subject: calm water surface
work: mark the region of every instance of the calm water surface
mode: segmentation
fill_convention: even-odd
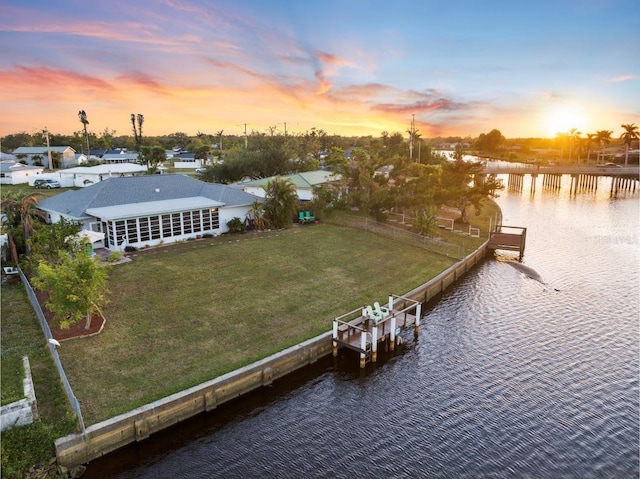
[[[90,464],[85,477],[150,478],[274,478],[297,477],[344,478],[365,477],[504,478],[631,478],[639,477],[639,328],[640,266],[638,193],[609,198],[610,179],[601,180],[598,192],[569,196],[568,186],[558,192],[543,191],[539,177],[537,193],[531,198],[527,183],[522,193],[503,191],[498,201],[504,213],[504,224],[528,227],[525,263],[539,272],[547,284],[532,280],[509,265],[503,257],[484,262],[427,310],[417,342],[409,332],[399,353],[362,373],[355,358],[328,359],[263,391]]]

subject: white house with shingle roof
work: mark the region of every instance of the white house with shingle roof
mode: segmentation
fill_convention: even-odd
[[[49,151],[60,153],[60,167],[64,168],[77,165],[76,161],[75,150],[69,146],[52,146],[50,147],[19,147],[11,153],[19,159],[23,159],[32,165],[36,162],[39,162],[48,169],[53,167],[49,164],[48,155]]]
[[[59,171],[60,181],[63,187],[86,187],[112,177],[116,177],[129,176],[143,174],[147,171],[147,167],[143,165],[128,163],[116,163],[114,164],[104,164],[93,166],[79,167],[71,168]]]
[[[56,222],[63,218],[81,223],[82,229],[105,233],[103,244],[93,246],[122,251],[127,246],[143,247],[195,238],[200,235],[224,233],[228,231],[227,222],[235,217],[243,219],[258,197],[229,186],[205,182],[177,174],[112,177],[78,190],[68,191],[40,201],[37,207],[47,213],[51,222]]]
[[[295,186],[299,200],[304,201],[308,201],[313,199],[313,187],[329,183],[338,180],[341,176],[330,171],[321,170],[304,172],[281,176],[281,178],[290,180]],[[232,186],[237,187],[246,192],[264,198],[266,194],[266,185],[276,177],[272,177],[236,183]]]
[[[42,175],[45,167],[31,166],[25,165],[12,160],[4,160],[0,162],[0,184],[20,184],[29,183],[32,185],[34,180]]]

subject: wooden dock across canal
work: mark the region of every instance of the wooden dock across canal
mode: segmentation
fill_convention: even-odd
[[[493,250],[500,250],[519,251],[519,259],[522,260],[526,242],[526,227],[504,226],[501,225],[496,232],[491,233],[489,242],[487,248]],[[516,230],[519,232],[511,233],[503,230],[511,230]]]
[[[378,345],[389,342],[390,351],[394,350],[401,330],[413,325],[415,334],[419,331],[421,312],[421,306],[420,302],[391,294],[387,304],[378,308],[370,305],[354,310],[335,318],[333,322],[333,333],[332,337],[333,357],[337,356],[339,347],[345,347],[360,353],[360,367],[364,368],[367,362],[377,362]],[[382,312],[378,317],[376,311]]]

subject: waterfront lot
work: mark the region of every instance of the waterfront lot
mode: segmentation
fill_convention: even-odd
[[[145,250],[130,255],[134,261],[109,267],[110,303],[105,310],[107,325],[99,336],[63,342],[59,352],[80,403],[87,426],[223,374],[330,329],[333,316],[376,300],[383,302],[389,293],[404,293],[441,272],[455,260],[406,243],[351,228],[319,224],[260,234],[228,235]],[[52,440],[75,430],[67,401],[37,321],[21,284],[2,285],[2,381],[3,403],[18,398],[22,379],[21,356],[30,356],[41,421],[2,434],[2,477],[20,477],[22,468],[46,461],[53,453]],[[498,209],[494,202],[487,202],[481,216],[471,215],[472,224],[486,232]],[[485,240],[441,231],[444,240],[458,244],[465,253]]]
[[[329,330],[334,316],[376,300],[384,302],[389,293],[405,293],[453,264],[453,259],[357,230],[321,224],[275,232],[226,236],[151,249],[132,254],[133,261],[111,267],[109,280],[110,302],[104,312],[107,322],[103,332],[98,336],[65,342],[59,351],[76,395],[80,401],[86,424],[92,424],[213,378]]]

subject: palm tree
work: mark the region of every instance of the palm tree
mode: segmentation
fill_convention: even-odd
[[[219,141],[220,159],[222,159],[223,153],[223,147],[222,140],[223,130],[221,130],[215,133],[219,137]]]
[[[138,127],[138,138],[141,146],[142,142],[142,126],[144,122],[144,115],[138,113],[136,116]]]
[[[264,206],[261,201],[256,199],[253,203],[251,208],[246,215],[248,220],[252,223],[253,227],[256,231],[261,231],[266,229],[268,225],[265,216],[265,210]]]
[[[611,136],[613,132],[610,130],[601,130],[596,132],[596,138],[602,150],[602,158],[604,161],[605,155],[605,148],[611,141]]]
[[[88,138],[87,126],[89,123],[86,112],[82,110],[78,112],[78,116],[80,121],[83,125],[86,140],[87,144],[87,156],[91,155],[90,154],[89,137]]]
[[[619,137],[624,141],[625,147],[625,165],[629,164],[628,163],[628,157],[630,146],[633,140],[637,140],[640,139],[640,134],[638,131],[638,127],[634,123],[630,124],[624,124],[620,126],[626,131]]]
[[[144,122],[144,117],[141,113],[136,115],[132,113],[131,116],[131,121],[134,135],[134,139],[136,143],[136,148],[139,153],[142,142],[142,126]],[[136,127],[136,120],[137,122],[137,130]]]
[[[573,143],[574,141],[579,139],[582,133],[577,130],[577,128],[572,128],[568,131],[569,143],[569,163],[571,163],[572,159],[572,151]]]
[[[25,194],[21,192],[16,195],[8,194],[2,198],[0,208],[7,216],[7,223],[10,228],[16,228],[21,227],[24,244],[24,250],[28,255],[30,251],[28,240],[33,233],[34,228],[33,223],[33,218],[47,219],[47,214],[43,211],[36,208],[37,204],[42,197],[41,193],[33,193]]]
[[[295,185],[291,180],[278,177],[268,182],[266,186],[266,193],[264,205],[265,211],[265,217],[273,229],[280,229],[291,225],[298,208],[298,198]]]
[[[590,160],[590,153],[591,147],[595,142],[597,134],[589,133],[587,136],[586,140],[588,152],[587,164]]]

